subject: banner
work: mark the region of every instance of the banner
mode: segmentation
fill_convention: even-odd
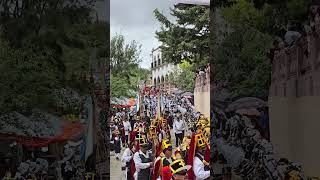
[[[157,118],[159,118],[160,120],[161,115],[160,104],[161,106],[160,101],[160,96],[158,93],[157,100]]]
[[[95,130],[93,128],[93,113],[92,100],[93,99],[89,98],[90,104],[89,102],[88,113],[88,128],[86,140],[85,139],[86,144],[85,151],[85,160],[87,160],[87,159],[93,152],[93,133],[95,133]]]
[[[137,94],[136,103],[136,112],[138,112],[140,107],[140,96],[141,95]]]

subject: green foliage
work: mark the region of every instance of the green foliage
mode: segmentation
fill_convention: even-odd
[[[271,47],[272,41],[271,37],[252,28],[248,29],[236,28],[216,50],[216,56],[214,64],[215,69],[214,76],[217,81],[224,82],[226,81],[230,83],[230,89],[233,96],[254,96],[263,98],[267,98],[270,79],[271,68],[270,61],[267,56],[267,52]],[[243,34],[240,37],[239,34]]]
[[[171,9],[171,14],[176,18],[176,22],[172,22],[166,17],[162,14],[156,9],[154,12],[156,19],[162,24],[161,31],[156,32],[156,36],[159,41],[163,43],[163,47],[162,45],[161,48],[163,55],[164,60],[171,63],[179,64],[183,59],[191,63],[195,66],[202,67],[209,62],[209,33],[210,35],[209,26],[209,8],[201,6],[185,5],[177,5]]]
[[[179,89],[183,91],[193,92],[194,91],[195,75],[193,71],[192,66],[186,61],[182,61],[181,65],[180,63],[179,65],[180,69],[179,70],[177,69],[169,74],[169,83],[173,85]]]
[[[130,71],[126,72],[128,70],[137,68],[139,64],[140,61],[141,63],[140,54],[141,50],[141,46],[138,45],[137,42],[133,41],[129,44],[125,44],[125,40],[124,36],[120,35],[119,35],[112,37],[111,44],[110,43],[111,48],[110,51],[111,55],[111,59],[110,66],[112,73],[127,76],[125,77],[129,80],[130,75],[132,75]]]
[[[308,8],[311,0],[297,0],[275,1],[270,1],[248,0],[237,0],[231,6],[222,8],[224,17],[226,17],[229,23],[247,26],[258,29],[261,32],[272,35],[276,35],[282,28],[286,29],[287,25],[290,24],[299,26],[306,21]]]
[[[228,90],[230,90],[233,97],[244,96],[254,96],[266,99],[268,96],[268,92],[270,84],[271,64],[267,54],[272,46],[273,38],[281,29],[285,29],[289,23],[297,26],[301,26],[307,18],[307,11],[310,1],[298,0],[275,1],[261,0],[236,0],[230,5],[222,7],[222,14],[226,21],[232,28],[232,33],[229,33],[220,45],[216,45],[214,49],[214,78],[219,82],[230,82]]]
[[[0,20],[1,24],[0,40],[1,56],[0,68],[2,72],[0,90],[1,94],[0,103],[0,107],[1,113],[14,110],[21,111],[27,111],[33,108],[48,108],[48,104],[52,89],[66,87],[71,87],[78,91],[82,91],[86,93],[88,85],[79,79],[80,72],[88,71],[91,64],[97,62],[89,62],[92,53],[92,49],[96,48],[98,52],[97,57],[92,60],[104,63],[108,55],[107,51],[109,44],[107,36],[108,30],[106,22],[94,23],[91,16],[92,8],[92,0],[85,0],[81,4],[77,1],[70,0],[54,1],[22,1],[17,4],[18,0],[12,1],[0,1],[0,8],[3,12]]]
[[[150,71],[139,67],[139,63],[141,62],[140,55],[141,50],[141,46],[136,43],[138,42],[133,41],[126,45],[124,36],[120,35],[117,35],[111,38],[111,48],[110,52],[111,60],[110,64],[111,72],[111,76],[110,80],[111,86],[111,97],[131,97],[135,95],[131,92],[138,90],[138,87],[140,80],[146,80],[150,73]]]
[[[0,69],[2,73],[0,77],[0,90],[1,94],[0,103],[0,108],[3,112],[7,112],[13,110],[20,111],[28,109],[35,106],[44,105],[47,103],[49,93],[52,88],[59,87],[59,78],[55,76],[55,69],[46,68],[50,62],[47,61],[45,56],[38,54],[32,54],[31,52],[20,50],[16,50],[12,48],[6,43],[2,41],[0,51],[1,49],[0,58],[1,60],[0,65]]]

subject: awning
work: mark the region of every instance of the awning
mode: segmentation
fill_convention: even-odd
[[[119,108],[128,108],[136,105],[136,99],[134,98],[130,98],[130,99],[122,97],[123,98],[113,98],[111,102],[112,106],[112,107]]]
[[[63,133],[56,137],[50,138],[39,138],[35,137],[33,138],[21,136],[19,136],[12,134],[3,135],[1,136],[6,136],[10,139],[14,139],[21,144],[28,147],[38,148],[47,146],[51,143],[58,142],[63,142],[69,140],[71,140],[76,137],[84,133],[85,127],[80,123],[67,123],[63,125]]]

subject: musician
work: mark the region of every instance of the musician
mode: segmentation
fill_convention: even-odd
[[[193,135],[190,143],[190,147],[188,155],[188,165],[191,165],[192,167],[188,174],[188,179],[191,180],[208,180],[210,176],[210,168],[209,164],[210,160],[210,150],[203,136],[203,134],[199,133]]]
[[[126,148],[123,154],[122,158],[122,162],[125,163],[126,173],[125,172],[126,178],[126,180],[133,180],[132,173],[133,175],[132,170],[133,156],[136,151],[135,145],[134,143],[130,143],[128,148]]]
[[[163,168],[170,165],[174,160],[174,159],[172,156],[172,146],[169,140],[167,139],[166,139],[162,141],[162,147],[161,145],[162,152],[159,157],[157,157],[155,164],[155,169],[154,167],[153,173],[152,180],[161,180],[161,176],[162,168]]]
[[[135,175],[135,180],[150,180],[151,178],[151,168],[153,167],[153,163],[149,155],[149,153],[147,153],[148,149],[148,145],[145,138],[140,138],[142,139],[139,139],[140,150],[134,154],[134,160],[136,171],[134,177]]]
[[[188,180],[188,176],[187,171],[192,168],[191,167],[190,165],[186,165],[184,160],[182,159],[178,159],[176,160],[169,165],[170,169],[172,173],[172,179],[177,180]]]
[[[119,136],[120,135],[120,131],[118,130],[116,130],[114,139],[112,140],[114,140],[115,150],[115,155],[117,160],[119,160],[121,149],[121,140]]]

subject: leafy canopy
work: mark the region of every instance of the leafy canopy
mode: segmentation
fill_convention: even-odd
[[[209,8],[201,6],[187,5],[178,4],[171,8],[171,15],[177,20],[174,22],[170,21],[167,17],[160,13],[158,9],[155,9],[154,12],[156,18],[162,25],[161,30],[156,32],[156,37],[162,44],[161,48],[163,55],[164,60],[171,63],[178,64],[183,60],[190,62],[193,66],[200,67],[204,67],[208,63],[209,53]]]
[[[27,111],[33,108],[49,108],[48,99],[50,99],[52,89],[67,87],[71,87],[78,91],[87,92],[87,84],[79,79],[79,73],[89,71],[91,51],[92,47],[98,50],[97,58],[91,61],[105,61],[108,56],[108,25],[104,22],[97,23],[93,21],[92,16],[93,10],[92,6],[94,1],[90,0],[86,0],[81,2],[71,0],[53,1],[24,1],[14,0],[12,1],[0,1],[0,9],[2,9],[2,13],[0,18],[1,26],[0,36],[1,56],[0,68],[2,72],[0,90],[1,94],[0,103],[0,107],[1,113],[14,110],[21,111]]]
[[[111,57],[110,67],[111,71],[110,81],[111,85],[111,97],[132,97],[136,95],[132,92],[138,91],[138,87],[140,80],[145,80],[149,77],[150,71],[139,67],[139,64],[141,61],[140,57],[141,47],[135,40],[127,44],[123,35],[117,35],[112,38],[111,43],[110,47],[111,47],[110,53]]]
[[[183,91],[193,92],[194,91],[195,75],[192,69],[192,67],[190,63],[186,61],[182,61],[181,65],[180,63],[179,65],[180,69],[176,69],[172,72],[169,75],[169,83],[174,86]]]
[[[216,43],[213,48],[214,56],[213,60],[214,72],[214,79],[219,82],[230,82],[227,88],[231,93],[233,97],[244,96],[254,96],[266,99],[268,96],[268,91],[270,84],[271,62],[268,56],[268,52],[272,46],[273,38],[278,35],[281,30],[286,29],[289,24],[295,26],[297,30],[301,30],[302,25],[307,19],[307,11],[311,0],[287,0],[283,1],[277,0],[231,0],[226,4],[218,1],[215,7],[221,9],[221,13],[225,20],[230,25],[232,30],[220,44]]]

